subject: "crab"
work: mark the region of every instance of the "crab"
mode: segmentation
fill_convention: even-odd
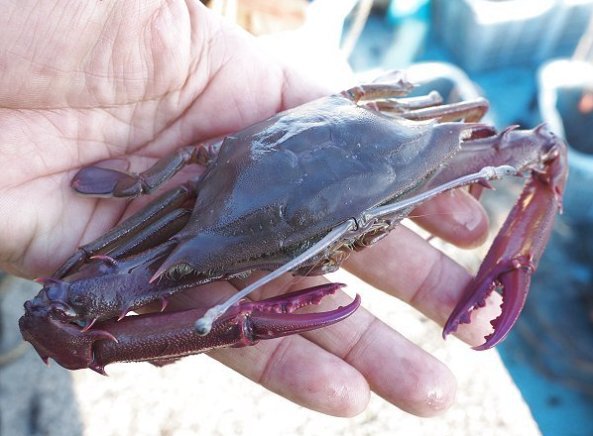
[[[567,175],[566,145],[543,125],[529,131],[511,127],[499,132],[480,121],[489,107],[485,98],[445,105],[436,91],[421,97],[406,97],[414,86],[398,73],[380,81],[358,86],[275,115],[234,134],[177,150],[142,173],[134,174],[96,166],[80,169],[71,184],[82,195],[130,198],[152,193],[188,164],[205,165],[203,174],[169,190],[98,239],[81,247],[50,277],[38,279],[44,285],[36,297],[25,303],[25,313],[19,323],[24,338],[31,343],[46,362],[50,357],[68,369],[90,368],[103,374],[105,365],[120,361],[149,361],[159,365],[218,347],[251,345],[255,342],[328,326],[349,316],[361,305],[359,296],[346,306],[322,313],[294,313],[298,308],[317,303],[343,285],[330,283],[257,302],[245,299],[253,291],[283,274],[314,275],[336,271],[351,252],[373,245],[408,216],[416,206],[448,190],[468,186],[475,195],[492,180],[509,175],[528,175],[525,187],[493,243],[478,272],[444,327],[443,335],[454,332],[460,323],[469,323],[471,311],[481,306],[492,291],[503,292],[502,314],[492,322],[494,330],[477,349],[491,348],[503,340],[519,316],[528,292],[531,277],[544,250],[561,202]],[[258,269],[267,273],[217,306],[176,312],[163,311],[171,295],[212,281],[243,277]],[[141,308],[160,302],[162,310],[145,313]],[[129,317],[131,311],[144,313]]]

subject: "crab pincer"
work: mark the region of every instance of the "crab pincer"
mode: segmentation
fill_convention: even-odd
[[[118,321],[113,319],[97,322],[89,331],[84,331],[75,324],[61,321],[31,310],[20,321],[21,328],[29,334],[25,338],[31,342],[45,362],[51,357],[67,369],[79,369],[88,368],[105,375],[104,366],[116,362],[150,361],[158,365],[169,363],[184,356],[201,353],[217,348],[249,346],[261,340],[272,339],[325,327],[338,322],[354,313],[361,304],[358,294],[350,304],[326,312],[298,314],[294,312],[301,308],[318,303],[326,296],[334,293],[344,285],[335,283],[322,285],[254,302],[243,301],[236,305],[215,322],[210,333],[205,336],[197,334],[193,323],[205,312],[204,307],[175,312],[158,312],[126,317]]]
[[[490,293],[499,290],[502,294],[501,314],[491,322],[493,329],[492,333],[485,337],[485,342],[473,348],[479,350],[490,349],[504,340],[517,320],[526,301],[532,276],[536,269],[551,234],[556,214],[562,210],[562,199],[567,177],[567,152],[565,146],[543,124],[528,134],[510,129],[499,135],[497,145],[500,150],[515,148],[526,148],[540,153],[540,158],[532,157],[531,166],[539,160],[542,164],[527,181],[519,197],[492,244],[474,279],[468,285],[463,297],[452,312],[443,329],[443,337],[455,331],[460,324],[471,322],[470,314],[473,310],[483,306]]]

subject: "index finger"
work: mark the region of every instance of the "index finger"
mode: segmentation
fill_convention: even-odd
[[[408,303],[439,324],[443,325],[462,296],[464,291],[472,277],[470,273],[457,263],[412,231],[403,226],[398,226],[385,238],[372,247],[350,257],[345,266],[349,271],[371,285]],[[457,333],[458,337],[473,346],[483,343],[484,337],[492,331],[490,320],[495,318],[500,311],[501,296],[493,292],[485,307],[472,313],[472,323],[468,325],[461,325]]]
[[[473,248],[483,243],[487,236],[488,230],[488,218],[483,207],[467,190],[460,188],[445,192],[433,199],[415,208],[410,217],[414,222],[434,235],[459,247],[466,248]]]

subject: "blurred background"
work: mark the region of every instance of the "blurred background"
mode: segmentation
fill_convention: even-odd
[[[4,276],[0,284],[0,435],[100,435],[259,434],[442,434],[593,435],[593,213],[593,0],[319,0],[311,1],[219,0],[207,2],[208,6],[262,39],[274,55],[287,56],[319,81],[337,90],[390,69],[407,69],[409,78],[420,84],[415,93],[437,90],[449,102],[484,96],[492,103],[487,121],[501,128],[514,123],[528,129],[545,122],[569,143],[570,176],[562,215],[557,222],[553,237],[534,279],[526,308],[508,339],[495,350],[477,354],[455,340],[441,341],[439,328],[408,308],[373,290],[361,289],[365,306],[448,364],[459,379],[458,398],[454,407],[442,417],[427,419],[411,417],[374,396],[367,411],[353,419],[331,418],[303,409],[262,389],[204,356],[196,356],[159,370],[147,364],[109,366],[109,379],[84,370],[71,374],[53,364],[48,370],[30,347],[22,344],[16,321],[22,312],[22,303],[38,291],[38,285]],[[521,187],[512,181],[498,184],[496,193],[484,196],[496,231]],[[434,240],[435,244],[472,270],[476,268],[485,250],[460,251]]]

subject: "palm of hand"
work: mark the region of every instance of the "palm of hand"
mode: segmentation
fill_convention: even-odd
[[[1,126],[0,141],[3,145],[0,162],[2,208],[0,212],[0,240],[9,242],[0,255],[0,266],[19,275],[48,274],[82,242],[88,242],[116,223],[126,211],[129,203],[79,198],[72,193],[69,182],[76,169],[94,162],[117,157],[128,159],[135,170],[143,169],[174,148],[236,129],[279,110],[283,104],[297,102],[282,101],[283,71],[272,64],[262,69],[267,78],[255,72],[250,78],[248,64],[258,52],[244,57],[246,37],[234,30],[219,39],[205,40],[220,31],[196,11],[178,3],[145,9],[140,12],[127,4],[100,4],[80,10],[53,8],[37,4],[26,14],[21,12],[3,25],[1,30],[0,65],[6,65],[0,84]],[[270,92],[261,92],[264,85]],[[263,66],[268,62],[261,56]]]
[[[175,148],[238,129],[275,112],[298,104],[319,94],[295,74],[264,56],[246,35],[215,20],[198,3],[170,2],[159,4],[105,1],[73,8],[65,4],[18,5],[0,20],[0,169],[0,267],[22,276],[49,275],[76,247],[100,235],[138,205],[134,202],[82,198],[74,195],[68,183],[77,169],[101,160],[124,157],[135,171],[142,170]],[[371,389],[405,410],[424,415],[438,413],[451,402],[454,385],[451,374],[439,363],[362,309],[350,319],[323,331],[266,342],[251,348],[213,353],[217,359],[293,401],[330,414],[350,415],[364,409]],[[464,270],[403,229],[364,256],[358,256],[349,263],[349,269],[377,287],[410,302],[437,321],[443,322],[469,277]],[[445,212],[450,220],[442,220],[438,211],[432,229],[459,245],[470,245],[483,237],[486,223],[474,220],[472,229],[459,211],[479,216],[468,197],[451,195],[444,202],[434,201],[429,206]],[[211,284],[218,292],[233,292],[230,283]],[[192,296],[183,295],[172,306],[193,304]],[[317,284],[319,277],[300,281],[300,288]],[[487,324],[486,319],[474,330],[474,341]],[[401,363],[407,365],[406,370],[393,370]]]

